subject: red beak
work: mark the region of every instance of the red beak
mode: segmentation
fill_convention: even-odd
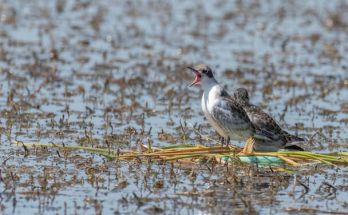
[[[190,87],[194,85],[196,85],[200,83],[201,79],[201,74],[195,69],[191,67],[186,67],[195,73],[195,78],[191,84]]]

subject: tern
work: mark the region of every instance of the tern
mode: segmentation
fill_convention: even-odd
[[[261,144],[263,149],[267,149],[269,151],[274,151],[280,148],[303,151],[303,149],[292,143],[297,143],[306,141],[303,138],[290,134],[282,129],[273,118],[259,107],[250,103],[248,91],[244,88],[238,88],[234,93],[233,97],[242,107],[244,109],[255,128],[262,131],[270,136],[270,134],[272,139],[271,143],[263,141],[258,142],[259,147]]]
[[[226,140],[230,140],[246,141],[246,143],[242,153],[250,153],[254,150],[256,142],[254,138],[258,138],[268,140],[267,136],[258,134],[259,133],[252,124],[247,114],[240,104],[224,90],[224,89],[216,80],[210,67],[203,64],[201,64],[194,67],[187,67],[195,73],[195,78],[190,86],[199,85],[203,88],[203,93],[201,103],[202,109],[205,116],[210,124],[217,132],[221,136]]]
[[[203,88],[203,93],[201,103],[202,109],[205,116],[210,124],[217,132],[221,136],[226,140],[247,141],[242,152],[242,153],[247,154],[251,153],[254,151],[276,151],[281,148],[280,144],[275,144],[273,139],[274,135],[266,130],[262,130],[255,126],[241,104],[233,97],[229,95],[214,77],[212,69],[206,65],[202,64],[193,67],[187,67],[195,73],[195,78],[190,86],[199,85]]]

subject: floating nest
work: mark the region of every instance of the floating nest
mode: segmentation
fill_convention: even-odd
[[[348,152],[342,152],[323,154],[308,152],[289,151],[269,152],[255,152],[247,154],[242,153],[242,149],[234,146],[214,146],[210,147],[199,145],[185,144],[160,147],[154,147],[150,144],[146,145],[141,144],[140,147],[134,150],[112,150],[105,148],[97,148],[78,146],[73,146],[59,145],[51,143],[46,144],[40,143],[26,143],[19,141],[13,141],[13,143],[23,147],[27,152],[29,147],[34,147],[57,148],[69,150],[81,150],[102,155],[109,159],[114,159],[127,161],[136,159],[145,160],[174,161],[181,162],[198,163],[205,159],[214,159],[223,163],[229,163],[237,161],[245,163],[264,165],[282,165],[287,164],[295,167],[299,167],[305,164],[320,163],[337,166],[338,165],[348,165]]]

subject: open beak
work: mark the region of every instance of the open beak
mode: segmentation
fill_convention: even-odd
[[[195,78],[191,84],[190,87],[196,85],[200,83],[201,79],[201,74],[195,69],[191,67],[186,67],[195,73]]]

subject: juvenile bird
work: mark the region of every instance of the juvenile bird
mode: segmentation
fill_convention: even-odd
[[[266,151],[270,148],[276,151],[279,147],[269,147],[266,145],[259,145],[258,142],[270,141],[270,144],[274,144],[272,142],[271,135],[256,128],[252,123],[243,107],[234,98],[230,96],[216,80],[210,67],[203,64],[201,64],[194,67],[187,67],[195,73],[195,78],[191,85],[201,85],[203,92],[201,103],[203,112],[211,126],[226,140],[230,139],[233,140],[246,141],[246,144],[242,153],[250,153],[254,150],[259,151]]]
[[[234,93],[233,98],[240,104],[247,114],[250,120],[256,129],[260,130],[272,139],[271,143],[267,141],[258,141],[258,145],[263,147],[261,148],[268,151],[275,151],[281,148],[304,151],[301,147],[300,147],[291,143],[297,142],[296,143],[305,141],[303,138],[290,134],[282,129],[270,115],[265,112],[259,107],[250,103],[248,91],[244,88],[238,88]]]

